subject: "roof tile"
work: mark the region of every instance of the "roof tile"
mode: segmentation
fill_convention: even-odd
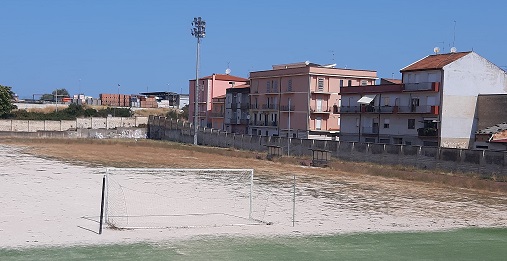
[[[401,72],[414,71],[423,70],[427,70],[442,69],[446,65],[451,63],[465,56],[472,52],[458,52],[456,53],[438,54],[434,55],[430,55],[404,68],[399,71]]]

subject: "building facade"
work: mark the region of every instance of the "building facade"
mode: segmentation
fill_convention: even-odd
[[[477,127],[476,103],[478,94],[507,93],[507,79],[505,71],[473,52],[454,53],[430,55],[402,69],[402,84],[388,83],[373,86],[349,87],[341,89],[342,101],[340,109],[342,117],[342,129],[340,139],[344,141],[353,141],[398,144],[433,146],[457,148],[468,148],[473,140]]]
[[[231,88],[235,85],[242,85],[247,83],[248,79],[225,74],[215,74],[205,77],[199,78],[198,103],[198,125],[204,127],[212,127],[212,119],[211,114],[213,111],[213,98],[225,95],[227,88]],[[194,122],[195,98],[195,79],[189,81],[189,121],[193,123]]]
[[[376,80],[376,71],[344,69],[336,68],[332,65],[321,65],[306,62],[292,64],[274,65],[272,70],[252,72],[250,74],[250,107],[249,134],[267,136],[285,136],[305,138],[330,138],[338,135],[340,128],[340,117],[339,113],[340,99],[339,93],[342,86],[350,86],[373,85]]]
[[[225,124],[225,130],[228,132],[242,134],[248,134],[248,129],[250,117],[249,111],[250,105],[250,85],[240,85],[233,88],[229,88],[226,90],[225,109],[225,116],[224,120]]]

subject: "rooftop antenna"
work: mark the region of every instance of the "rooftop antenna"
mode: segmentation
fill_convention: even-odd
[[[434,51],[435,54],[438,54],[440,52],[440,48],[438,47],[434,47],[433,51]]]
[[[444,52],[445,52],[445,42],[443,41],[437,43],[441,43],[442,45],[442,50],[441,51]],[[440,51],[440,49],[438,50]]]
[[[456,22],[457,24],[456,20],[454,20],[454,24],[453,39],[453,45],[452,43],[453,47],[455,46],[455,42],[456,28]]]
[[[332,54],[332,64],[336,63],[335,62],[335,55],[334,50],[330,50],[330,51]]]

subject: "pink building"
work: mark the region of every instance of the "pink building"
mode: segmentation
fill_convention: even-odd
[[[252,72],[250,74],[250,123],[249,133],[253,135],[274,136],[289,136],[303,138],[327,138],[337,136],[340,130],[340,118],[339,114],[340,100],[340,87],[349,86],[373,85],[377,79],[376,71],[346,69],[335,68],[335,65],[321,65],[306,62],[292,64],[274,65],[272,70]]]
[[[212,127],[213,98],[215,98],[226,94],[226,89],[238,85],[247,84],[248,79],[225,74],[214,74],[206,77],[199,78],[198,109],[198,120],[199,126],[206,127]],[[189,121],[193,123],[194,122],[195,94],[195,79],[189,81]],[[222,126],[223,124],[223,118],[222,120]]]

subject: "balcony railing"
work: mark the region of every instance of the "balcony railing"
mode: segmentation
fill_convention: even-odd
[[[293,105],[290,106],[290,109],[288,105],[280,105],[280,111],[293,111],[295,110],[295,106]]]
[[[261,106],[258,104],[250,104],[250,109],[254,109],[255,110],[260,109]]]
[[[405,86],[404,89],[406,91],[437,91],[439,90],[440,82],[422,82],[420,83],[405,83],[404,86]]]
[[[362,133],[365,134],[378,134],[379,132],[379,128],[377,127],[362,127]]]
[[[224,112],[212,112],[210,116],[211,117],[216,117],[214,118],[220,117],[224,117]]]
[[[273,110],[277,109],[278,105],[277,107],[277,104],[262,104],[262,109],[269,110]]]
[[[274,126],[274,127],[278,126],[278,122],[267,122],[261,121],[263,122],[250,122],[250,125],[253,126]]]
[[[316,114],[327,114],[331,113],[331,108],[319,108],[321,109],[310,108],[310,112]]]
[[[361,112],[361,106],[342,106],[340,107],[339,108],[339,112],[342,113],[357,113]]]
[[[339,109],[339,113],[409,113],[422,114],[426,114],[439,115],[439,106],[378,106],[366,105],[364,106],[341,106]]]
[[[439,106],[398,106],[397,108],[397,112],[400,113],[418,113],[427,114],[438,115],[439,113]]]
[[[437,137],[438,135],[438,129],[434,128],[420,128],[416,131],[418,131],[418,136],[425,137]]]

